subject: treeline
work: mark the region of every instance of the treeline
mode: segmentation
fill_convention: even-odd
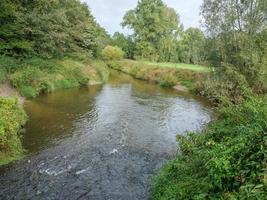
[[[267,51],[266,1],[262,0],[229,1],[209,0],[205,0],[202,6],[201,11],[203,18],[202,26],[205,27],[205,32],[198,28],[189,28],[185,31],[179,19],[179,15],[160,0],[141,0],[135,9],[128,11],[125,15],[121,26],[130,28],[134,33],[130,36],[125,36],[120,33],[115,33],[112,38],[112,44],[120,47],[125,53],[126,58],[137,59],[161,62],[177,62],[197,64],[206,64],[216,69],[211,78],[200,86],[199,93],[206,96],[215,102],[222,102],[221,96],[229,96],[232,101],[237,101],[250,93],[263,93],[266,89],[266,84],[264,81],[266,77]],[[208,87],[212,84],[216,85],[213,87]]]
[[[198,28],[190,28],[185,31],[179,17],[179,16],[174,9],[167,6],[160,0],[143,0],[138,2],[138,4],[136,8],[127,12],[123,19],[122,26],[127,27],[133,30],[134,34],[130,36],[125,36],[120,33],[115,33],[113,36],[113,45],[117,45],[123,49],[127,58],[155,61],[160,62],[177,62],[198,64],[204,62],[207,56],[205,52],[206,42],[204,33]]]
[[[0,5],[0,56],[24,57],[41,56],[39,57],[49,58],[75,52],[84,53],[98,58],[101,49],[107,44],[108,36],[104,29],[97,24],[88,7],[85,3],[82,3],[78,0],[1,0]]]

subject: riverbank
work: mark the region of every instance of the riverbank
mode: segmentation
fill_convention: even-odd
[[[118,61],[110,61],[106,64],[111,68],[121,71],[130,75],[135,78],[158,84],[163,87],[172,87],[177,90],[184,92],[189,91],[194,91],[197,86],[197,81],[203,80],[206,76],[209,69],[204,67],[197,66],[193,67],[192,65],[182,65],[182,67],[178,67],[178,63],[172,67],[170,63],[166,64],[167,63],[155,63],[138,61],[128,60],[122,60]]]
[[[267,127],[267,96],[263,97],[252,97],[242,103],[237,105],[233,105],[220,109],[218,119],[210,124],[208,128],[199,134],[191,133],[185,136],[180,135],[176,136],[179,143],[179,153],[176,158],[167,164],[153,177],[152,184],[152,195],[154,200],[181,199],[248,199],[265,199],[267,191],[266,160],[266,143],[267,139],[266,135]]]
[[[24,151],[21,144],[21,136],[20,131],[26,122],[27,116],[22,106],[24,102],[27,98],[34,98],[42,94],[52,92],[59,89],[65,89],[82,86],[101,84],[107,81],[109,74],[108,69],[104,62],[100,61],[92,60],[81,58],[75,58],[67,57],[60,59],[50,59],[32,58],[19,61],[13,58],[1,57],[0,62],[1,67],[0,100],[1,119],[0,126],[0,164],[6,164],[21,157]]]
[[[150,192],[149,177],[167,161],[174,156],[177,150],[176,135],[177,131],[184,133],[188,130],[193,131],[199,130],[212,119],[212,112],[206,102],[187,94],[181,94],[172,89],[161,88],[157,85],[138,80],[124,73],[110,69],[110,77],[107,84],[63,90],[59,90],[48,95],[42,95],[30,101],[25,101],[25,110],[30,114],[23,140],[23,146],[28,150],[26,158],[13,164],[0,168],[0,199],[106,199],[149,199]],[[6,185],[11,185],[7,190]]]

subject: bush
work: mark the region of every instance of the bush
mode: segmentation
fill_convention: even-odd
[[[248,100],[239,105],[232,105],[220,110],[218,120],[210,124],[208,129],[199,134],[189,134],[186,136],[177,136],[181,152],[176,159],[167,164],[152,180],[152,195],[155,200],[160,199],[256,199],[265,199],[267,192],[266,160],[267,122],[267,97],[255,97]]]
[[[5,99],[0,97],[0,152],[0,165],[11,161],[12,160],[19,158],[23,154],[23,150],[20,138],[19,132],[22,126],[26,123],[27,117],[21,106],[19,106],[16,99]]]
[[[16,69],[20,68],[19,60],[15,58],[6,56],[0,55],[0,67],[1,69],[5,69],[8,73],[14,72]]]
[[[201,95],[207,97],[211,102],[219,104],[226,102],[239,103],[248,97],[252,95],[252,91],[244,75],[235,70],[235,68],[229,64],[223,64],[223,66],[219,68],[214,72],[206,79],[202,81],[198,84],[196,92]]]
[[[109,61],[110,60],[119,60],[123,58],[124,53],[119,47],[115,46],[106,46],[102,51],[101,55],[102,55],[103,60]]]
[[[7,74],[6,69],[2,68],[0,68],[0,84],[5,82],[6,76]]]

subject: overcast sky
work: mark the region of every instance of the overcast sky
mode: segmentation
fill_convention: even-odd
[[[88,4],[92,12],[98,23],[108,31],[108,33],[112,34],[117,31],[122,32],[127,34],[131,32],[130,31],[121,27],[120,24],[122,21],[124,15],[128,10],[136,7],[138,0],[83,0]],[[181,21],[185,28],[191,27],[199,27],[200,15],[199,17],[200,7],[201,3],[202,5],[202,0],[163,0],[169,7],[173,7],[180,15]]]

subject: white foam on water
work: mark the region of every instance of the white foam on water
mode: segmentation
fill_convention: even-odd
[[[114,149],[108,153],[111,155],[117,153],[119,151],[117,149]]]

